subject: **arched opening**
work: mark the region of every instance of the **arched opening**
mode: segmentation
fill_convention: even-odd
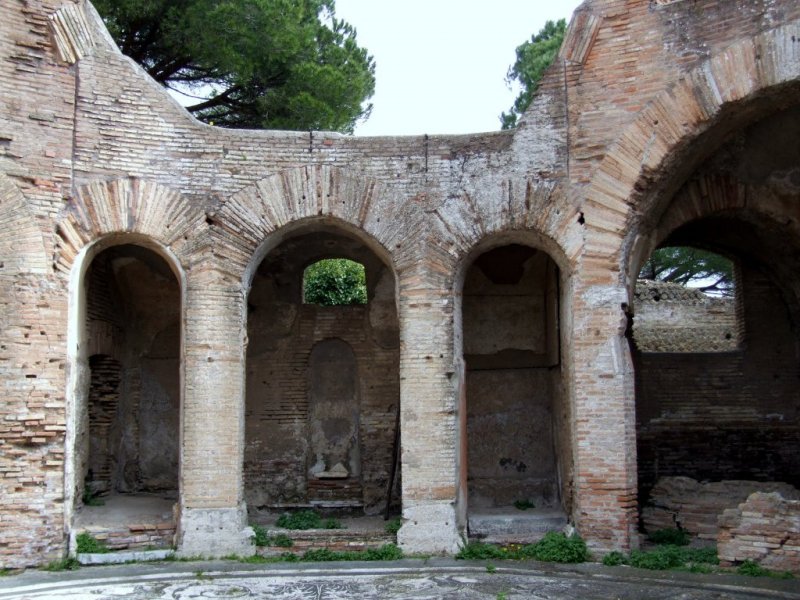
[[[75,531],[89,530],[113,549],[172,546],[175,529],[173,506],[177,500],[179,483],[181,308],[180,285],[168,263],[154,251],[137,245],[123,244],[106,248],[90,258],[81,283],[83,322],[78,324],[80,331],[79,351],[89,369],[76,398],[85,398],[76,413],[74,458],[75,472]]]
[[[734,134],[694,172],[658,218],[652,234],[653,241],[661,247],[691,247],[712,251],[729,259],[733,266],[733,297],[709,297],[685,288],[670,288],[666,304],[662,293],[656,307],[651,284],[639,281],[633,304],[632,346],[636,377],[637,451],[641,526],[648,535],[659,529],[679,528],[709,543],[736,538],[735,527],[720,517],[727,511],[735,511],[755,492],[777,492],[787,498],[800,498],[800,387],[797,277],[800,236],[792,207],[800,198],[800,152],[790,142],[800,129],[797,109],[792,109],[772,116]],[[748,555],[757,539],[740,539],[724,551],[732,556],[760,558],[764,553]],[[764,509],[762,531],[769,531],[770,509],[763,504],[745,509],[752,514]]]
[[[244,469],[245,497],[252,521],[271,526],[283,510],[314,509],[324,516],[377,515],[400,510],[398,426],[399,404],[399,327],[393,270],[355,235],[332,226],[316,223],[284,236],[255,269],[248,299],[248,330]],[[347,283],[342,290],[320,286],[334,301],[308,300],[308,268],[326,259],[335,269],[346,261],[363,270],[363,303]],[[341,284],[336,271],[331,279]]]
[[[561,275],[556,263],[546,252],[526,245],[510,244],[485,251],[470,263],[465,274],[462,299],[463,354],[466,370],[466,418],[468,527],[470,537],[499,542],[533,542],[550,530],[559,530],[566,524],[571,458],[568,412],[562,354],[561,325],[562,318]]]
[[[366,271],[363,264],[344,258],[331,258],[317,261],[305,268],[303,276],[303,302],[307,304],[317,304],[323,306],[354,305],[362,305],[367,304]]]

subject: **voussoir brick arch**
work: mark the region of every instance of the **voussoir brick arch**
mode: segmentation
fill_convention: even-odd
[[[503,181],[499,189],[482,189],[474,193],[446,199],[430,213],[434,220],[429,232],[428,246],[439,251],[431,252],[432,271],[443,278],[442,289],[460,288],[460,280],[464,273],[464,266],[477,254],[495,246],[514,243],[524,244],[546,251],[565,274],[572,272],[583,243],[583,236],[575,209],[569,205],[562,188],[554,182],[522,179]]]
[[[45,273],[49,265],[42,235],[32,216],[25,198],[20,190],[6,174],[0,172],[0,243],[0,275],[4,274],[15,275],[21,273]]]
[[[314,165],[285,170],[258,181],[227,199],[215,214],[209,216],[215,258],[222,270],[241,277],[248,286],[254,270],[268,252],[295,230],[313,228],[315,223],[332,225],[354,234],[366,243],[397,273],[413,263],[413,251],[424,234],[419,209],[411,202],[404,201],[397,192],[381,181],[328,165]]]
[[[688,147],[734,109],[787,84],[800,81],[800,22],[794,21],[732,45],[713,56],[660,94],[643,109],[636,120],[625,129],[598,167],[584,195],[583,208],[587,230],[586,252],[587,264],[618,265],[621,283],[629,273],[631,254],[643,221],[658,219],[658,193],[654,191],[675,171],[673,164]]]
[[[76,258],[87,245],[109,236],[119,236],[116,243],[122,243],[129,235],[132,243],[142,240],[150,240],[170,250],[179,260],[186,255],[193,239],[206,228],[203,210],[191,204],[179,193],[158,183],[134,178],[127,178],[108,181],[97,181],[79,187],[74,197],[70,199],[57,226],[58,240],[55,261],[56,269],[68,274]]]

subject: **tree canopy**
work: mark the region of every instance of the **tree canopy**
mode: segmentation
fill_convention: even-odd
[[[509,129],[516,126],[518,118],[523,114],[530,104],[546,69],[551,65],[561,46],[566,30],[566,19],[561,19],[556,22],[547,21],[545,25],[536,35],[516,48],[516,61],[509,69],[505,80],[510,84],[515,81],[521,83],[522,89],[508,113],[503,112],[500,117],[502,129]]]
[[[307,130],[332,130],[351,133],[357,122],[369,115],[372,106],[364,103],[373,96],[375,83],[373,58],[356,43],[356,31],[350,24],[335,18],[335,0],[94,0],[95,5],[122,52],[141,64],[152,77],[166,87],[191,96],[197,101],[186,108],[198,118],[218,126]]]
[[[311,304],[319,304],[324,306],[362,304],[367,304],[367,295],[365,271],[364,266],[358,263],[347,259],[323,259],[307,267],[304,274],[303,291],[304,302]]]
[[[681,285],[695,287],[706,293],[721,295],[731,295],[734,289],[733,264],[728,258],[712,252],[686,246],[661,247],[654,251],[641,269],[639,278],[676,283]]]

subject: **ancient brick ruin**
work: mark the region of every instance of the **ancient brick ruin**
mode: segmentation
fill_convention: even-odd
[[[228,131],[196,122],[114,45],[90,3],[83,0],[7,0],[0,10],[0,567],[35,565],[64,556],[95,496],[133,501],[157,497],[159,510],[120,533],[123,523],[108,523],[110,538],[125,544],[172,538],[182,555],[252,554],[248,512],[311,505],[378,514],[388,505],[403,509],[398,542],[407,552],[452,553],[486,516],[513,517],[517,500],[536,505],[529,514],[572,524],[596,552],[636,548],[645,510],[689,485],[651,497],[673,478],[690,478],[698,486],[743,480],[757,491],[739,504],[708,512],[724,559],[799,569],[800,521],[798,502],[779,491],[800,487],[800,328],[800,5],[794,0],[588,0],[576,11],[558,58],[517,130],[472,135],[359,138],[325,132]],[[686,296],[679,318],[660,322],[652,290],[635,286],[639,267],[659,245],[695,245],[728,256],[737,268],[733,309]],[[348,257],[366,268],[368,304],[324,308],[303,302],[303,270],[315,260]],[[706,498],[697,490],[677,504]],[[393,465],[395,436],[402,451]]]

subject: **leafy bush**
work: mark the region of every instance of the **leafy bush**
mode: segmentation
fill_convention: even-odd
[[[743,575],[754,577],[760,577],[769,575],[769,570],[750,560],[745,560],[737,569],[737,573]]]
[[[616,551],[612,551],[604,556],[602,560],[602,564],[609,566],[617,566],[622,565],[627,563],[626,557],[620,552]]]
[[[672,545],[664,545],[650,551],[642,551],[636,550],[632,551],[630,555],[629,564],[634,567],[652,570],[665,570],[684,566],[687,561],[686,553],[683,548]]]
[[[708,547],[706,548],[693,548],[684,550],[687,562],[694,563],[717,565],[719,564],[719,559],[717,553],[717,549],[714,547]]]
[[[385,528],[386,533],[392,535],[396,535],[402,525],[402,521],[401,517],[397,517],[392,519],[385,524]]]
[[[666,529],[660,529],[648,535],[648,539],[653,542],[660,545],[663,544],[679,546],[684,546],[689,544],[690,538],[689,534],[685,530],[673,528]]]
[[[269,545],[269,536],[265,528],[257,524],[253,524],[252,528],[254,532],[254,542],[257,547],[265,547]]]
[[[285,513],[278,518],[276,525],[286,529],[296,530],[319,529],[342,529],[342,524],[338,519],[330,518],[323,520],[319,513],[313,510],[303,510],[292,513]]]
[[[495,545],[478,542],[466,542],[455,556],[456,559],[469,560],[499,559],[506,558],[514,558],[510,553]]]
[[[77,548],[77,553],[108,553],[109,551],[104,542],[98,540],[88,532],[82,532],[76,536]]]
[[[524,546],[512,545],[501,547],[496,545],[477,542],[468,542],[461,549],[455,558],[469,560],[506,559],[533,559],[547,562],[574,563],[585,562],[588,558],[588,551],[584,542],[579,536],[575,535],[568,537],[561,533],[549,532],[538,542]]]
[[[588,551],[585,542],[577,535],[567,536],[562,533],[549,532],[539,541],[534,544],[524,546],[520,551],[524,556],[546,562],[569,563],[576,563],[585,562],[588,558]]]
[[[347,259],[340,258],[320,260],[306,268],[304,275],[303,296],[306,303],[325,306],[363,304],[367,304],[367,295],[365,271],[363,265]]]

